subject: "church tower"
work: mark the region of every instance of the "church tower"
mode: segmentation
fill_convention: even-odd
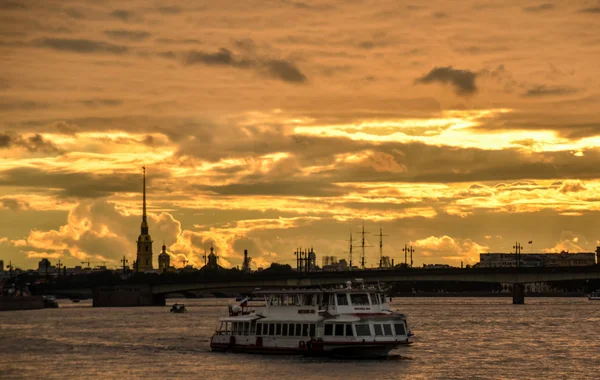
[[[143,272],[153,269],[153,261],[152,244],[153,242],[148,232],[148,226],[146,212],[146,195],[145,174],[146,170],[143,166],[143,213],[141,227],[141,233],[138,238],[137,242],[136,271]]]
[[[166,272],[169,270],[170,264],[170,256],[166,251],[166,246],[163,241],[161,254],[158,257],[158,268],[161,274],[162,273]]]

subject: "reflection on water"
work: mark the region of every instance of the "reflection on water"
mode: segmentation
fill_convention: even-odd
[[[133,308],[91,308],[91,302],[85,300],[75,304],[61,299],[59,309],[0,313],[0,379],[117,378],[164,379],[168,378],[261,379],[368,379],[456,379],[471,378],[517,379],[530,378],[591,379],[598,378],[600,353],[600,301],[595,302],[582,298],[528,298],[525,305],[512,305],[510,298],[395,298],[391,307],[407,313],[416,342],[412,347],[395,350],[387,360],[350,361],[338,359],[220,353],[209,352],[209,340],[218,318],[226,313],[226,305],[233,300],[207,299],[184,300],[189,312],[184,314],[169,313],[169,307]]]

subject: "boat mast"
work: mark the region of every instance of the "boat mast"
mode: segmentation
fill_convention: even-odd
[[[363,220],[362,230],[362,234],[361,232],[362,237],[361,250],[361,266],[364,271],[365,268],[365,234],[369,232],[365,232],[364,227],[364,222]]]
[[[352,252],[353,248],[352,237],[352,233],[350,229],[349,251],[349,266],[350,272],[352,269]]]

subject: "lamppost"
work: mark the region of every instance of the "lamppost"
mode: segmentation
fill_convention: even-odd
[[[516,268],[518,268],[520,267],[521,255],[521,251],[523,247],[517,242],[516,243],[514,247],[513,245],[513,249],[515,249],[516,261]]]

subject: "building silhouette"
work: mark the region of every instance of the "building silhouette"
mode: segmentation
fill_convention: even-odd
[[[163,251],[159,254],[158,259],[158,268],[160,273],[162,273],[167,272],[170,268],[170,256],[166,251],[166,246],[163,241],[162,250]]]
[[[153,242],[149,233],[149,229],[147,221],[146,208],[146,194],[145,167],[143,167],[143,211],[141,227],[141,232],[137,241],[137,248],[136,261],[134,267],[136,271],[143,272],[153,270],[153,259],[152,244]]]

